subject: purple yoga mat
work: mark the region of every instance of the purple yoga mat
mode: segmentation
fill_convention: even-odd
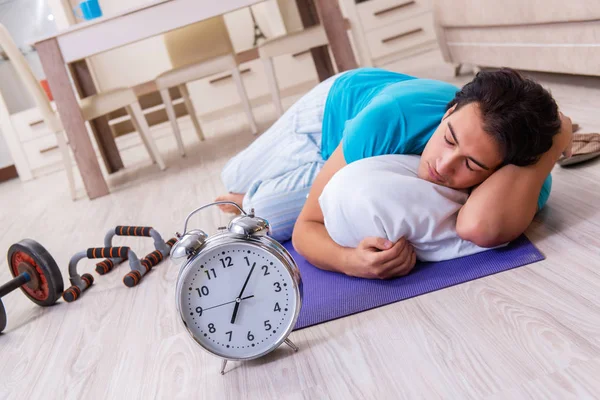
[[[505,247],[486,251],[478,254],[447,261],[432,263],[418,263],[410,274],[404,277],[391,280],[371,280],[351,277],[341,274],[321,270],[313,266],[294,250],[290,241],[283,244],[297,263],[301,273],[303,284],[303,304],[295,329],[300,329],[413,297],[504,271],[539,261],[545,258],[533,244],[523,235]]]

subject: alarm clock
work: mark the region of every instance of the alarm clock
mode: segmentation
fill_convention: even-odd
[[[266,355],[285,343],[295,351],[299,350],[288,338],[296,323],[302,304],[302,282],[299,270],[293,258],[281,244],[269,236],[271,230],[268,221],[254,215],[254,209],[248,214],[234,202],[218,201],[201,207],[191,212],[185,220],[183,234],[177,234],[178,242],[172,247],[170,257],[174,262],[182,262],[176,282],[176,305],[183,325],[196,343],[209,353],[222,359],[221,374],[223,374],[228,360],[240,361],[254,359]],[[218,233],[210,236],[200,229],[186,230],[190,217],[201,210],[219,204],[230,204],[238,208],[241,214],[233,218],[226,227],[220,227]]]

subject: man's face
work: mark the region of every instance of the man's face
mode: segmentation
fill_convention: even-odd
[[[434,134],[427,144],[422,154],[418,171],[418,177],[435,183],[457,189],[465,189],[480,184],[496,170],[502,162],[500,148],[493,138],[483,130],[483,123],[477,103],[469,103],[453,113],[455,106],[448,110]]]

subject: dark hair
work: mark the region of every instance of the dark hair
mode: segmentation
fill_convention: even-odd
[[[557,104],[549,92],[539,84],[530,79],[524,78],[521,74],[511,69],[506,68],[495,71],[481,71],[457,93],[454,99],[447,106],[447,110],[456,104],[456,111],[465,105],[474,102],[478,104],[483,120],[483,127],[485,131],[496,139],[503,153],[503,164],[513,164],[519,166],[524,166],[534,164],[542,154],[546,152],[552,147],[553,136],[559,132],[561,125]]]

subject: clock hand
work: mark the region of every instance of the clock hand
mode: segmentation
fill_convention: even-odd
[[[236,303],[233,312],[231,320],[231,324],[234,324],[238,312],[240,301],[241,303],[241,298],[249,280],[252,274],[256,264],[256,262],[254,262],[247,277],[238,297],[235,299]]]
[[[203,309],[203,312],[214,308],[220,307],[224,305],[230,304],[236,302],[236,300],[232,300],[234,301],[231,301],[214,306],[206,308]],[[240,300],[244,300],[249,299],[254,297],[254,295],[250,295],[243,298]]]

